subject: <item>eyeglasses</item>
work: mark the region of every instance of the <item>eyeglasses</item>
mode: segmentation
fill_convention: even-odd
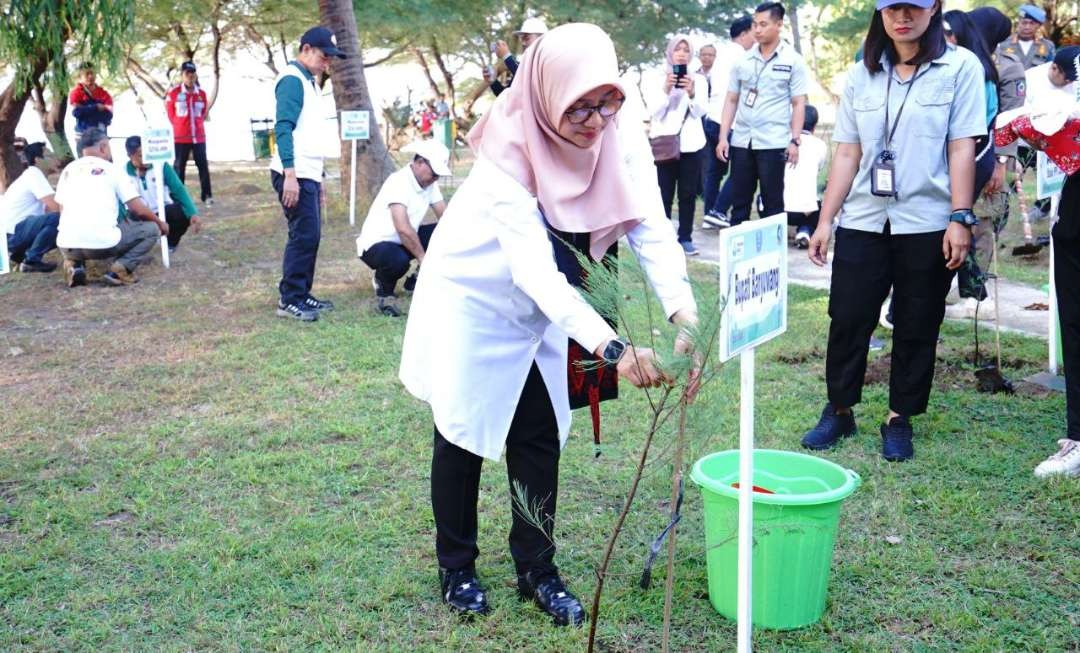
[[[614,116],[621,108],[624,102],[624,98],[620,97],[616,98],[609,98],[599,105],[590,107],[582,107],[570,110],[565,113],[568,120],[571,124],[582,124],[589,120],[591,116],[594,112],[598,113],[602,119],[607,120]]]

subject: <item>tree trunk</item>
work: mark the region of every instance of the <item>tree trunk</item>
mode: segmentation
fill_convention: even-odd
[[[789,0],[787,11],[789,12],[793,39],[793,46],[797,53],[802,54],[800,32],[798,18],[798,0]]]
[[[432,91],[433,95],[437,96],[440,92],[440,90],[432,75],[431,71],[423,52],[420,48],[414,46],[412,50],[422,69]]]
[[[338,110],[364,110],[369,111],[370,121],[369,140],[356,141],[357,153],[356,195],[359,203],[367,203],[375,196],[384,181],[395,170],[376,120],[376,114],[367,86],[353,5],[351,0],[319,0],[320,22],[335,34],[339,48],[347,55],[346,59],[332,59],[330,68],[335,101]],[[352,142],[341,140],[341,184],[343,192],[347,193],[349,188]]]
[[[455,89],[453,81],[453,77],[447,68],[435,37],[433,36],[431,40],[432,53],[436,63],[441,72],[446,84],[446,95],[449,100],[451,116],[455,115]]]
[[[0,192],[6,191],[8,187],[22,172],[24,168],[14,148],[15,131],[26,104],[30,97],[30,91],[33,85],[38,83],[47,67],[48,61],[43,57],[35,62],[29,74],[29,83],[24,87],[20,87],[17,77],[11,81],[0,95]]]
[[[213,39],[212,48],[212,67],[214,78],[213,86],[208,94],[206,112],[206,118],[209,118],[208,113],[213,108],[219,93],[221,74],[221,60],[220,56],[222,43],[223,34],[216,21],[211,26],[211,31]]]
[[[67,95],[61,92],[52,92],[51,102],[47,102],[45,98],[45,90],[39,79],[34,85],[32,99],[35,109],[39,115],[40,123],[54,154],[62,163],[66,164],[75,158],[67,141],[64,129],[64,122],[67,106]]]

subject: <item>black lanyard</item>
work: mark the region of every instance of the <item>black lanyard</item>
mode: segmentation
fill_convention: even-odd
[[[890,129],[889,124],[889,110],[890,106],[889,101],[892,78],[894,69],[890,68],[888,72],[888,77],[885,107],[885,123],[886,133],[885,150],[891,153],[891,142],[897,128],[909,95],[914,84],[918,76],[919,66],[917,66],[909,83],[895,120]]]
[[[779,53],[779,46],[760,69],[756,71],[755,77],[751,85],[751,90],[757,90],[760,77],[769,66],[773,60],[777,58]],[[755,61],[755,69],[757,65]]]

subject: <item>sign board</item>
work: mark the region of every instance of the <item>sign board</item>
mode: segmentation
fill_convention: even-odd
[[[1043,152],[1039,151],[1037,155],[1036,177],[1037,181],[1036,196],[1040,200],[1061,193],[1066,177],[1065,173]]]
[[[342,140],[368,140],[370,137],[370,112],[366,111],[341,111],[341,136]]]
[[[0,275],[10,273],[10,260],[7,242],[6,234],[0,233]]]
[[[171,163],[175,160],[173,131],[171,127],[147,129],[142,136],[142,155],[145,163]]]
[[[787,216],[782,213],[770,217],[744,223],[721,231],[719,235],[720,299],[723,305],[720,333],[720,359],[725,361],[744,351],[751,349],[785,332],[787,327],[787,293],[788,277],[787,254]]]

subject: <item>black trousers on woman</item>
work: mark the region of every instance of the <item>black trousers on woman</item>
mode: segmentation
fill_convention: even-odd
[[[557,422],[549,395],[538,368],[534,362],[530,370],[510,427],[506,443],[506,457],[513,517],[509,538],[510,551],[519,575],[531,570],[554,570],[553,560],[555,552],[553,534],[557,492],[560,451]],[[436,552],[440,566],[449,569],[472,567],[479,553],[477,545],[477,506],[482,458],[447,441],[435,427],[431,474],[432,503],[436,527]],[[532,520],[524,519],[514,498],[514,481],[526,490],[528,503],[542,515],[543,530],[536,529]]]
[[[934,373],[937,340],[945,309],[945,298],[955,272],[947,269],[942,251],[943,231],[906,235],[891,235],[888,222],[883,233],[837,228],[833,261],[829,306],[830,324],[826,362],[826,380],[829,400],[834,406],[848,408],[860,402],[866,368],[870,337],[879,320],[879,309],[892,286],[893,344],[891,358],[889,408],[902,416],[918,415],[926,411]]]
[[[691,242],[694,223],[695,206],[701,178],[701,151],[695,152],[684,152],[679,159],[656,164],[658,181],[667,218],[671,218],[672,206],[677,190],[679,215],[678,238],[679,242]]]

